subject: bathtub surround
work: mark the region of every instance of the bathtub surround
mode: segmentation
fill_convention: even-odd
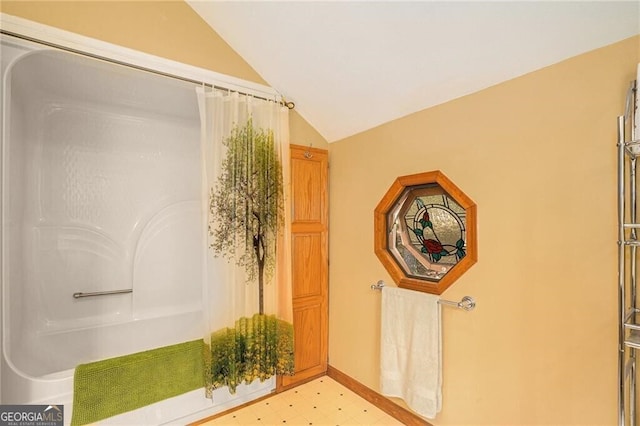
[[[82,425],[92,423],[203,387],[203,346],[202,339],[183,343],[92,363],[82,364],[75,368],[72,425]]]
[[[51,48],[3,35],[1,60],[5,85],[2,107],[9,119],[3,120],[3,247],[12,247],[3,251],[3,314],[2,403],[63,403],[68,414],[72,412],[73,370],[77,365],[176,344],[203,337],[202,286],[203,240],[200,127],[197,98],[192,83]],[[203,416],[264,395],[276,387],[274,378],[260,383],[243,384],[233,398],[216,391],[213,404],[200,389],[109,418],[109,423],[152,424]],[[134,60],[149,61],[149,57],[89,39],[91,49],[114,51]],[[71,34],[38,28],[41,33],[77,47],[88,41]],[[168,66],[173,70],[188,69],[204,76],[213,74],[155,57],[148,68]],[[16,23],[2,17],[2,28]],[[77,292],[96,295],[74,299]],[[124,289],[128,293],[113,294],[109,291]]]
[[[3,100],[3,192],[2,197],[3,285],[3,353],[5,357],[2,374],[3,401],[27,402],[68,393],[59,386],[70,384],[75,365],[175,344],[201,336],[202,312],[200,222],[199,124],[193,87],[185,83],[2,35]],[[74,298],[73,293],[99,293],[127,289],[131,292]],[[31,389],[27,383],[38,384],[40,390]]]
[[[434,419],[442,407],[442,366],[440,306],[438,296],[417,291],[390,286],[385,286],[382,290],[381,313],[381,349],[380,370],[381,394],[403,399],[412,410],[424,417]]]

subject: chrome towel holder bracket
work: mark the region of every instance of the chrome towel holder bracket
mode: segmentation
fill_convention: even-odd
[[[470,296],[464,296],[459,302],[451,301],[443,299],[439,299],[438,303],[442,305],[450,306],[467,311],[471,311],[476,307],[476,303],[474,299]],[[380,280],[376,283],[371,285],[370,288],[373,290],[382,290],[385,286],[384,280]]]

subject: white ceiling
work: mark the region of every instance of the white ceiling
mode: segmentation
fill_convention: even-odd
[[[296,104],[296,110],[330,143],[392,120],[476,91],[591,50],[640,33],[640,1],[537,1],[533,2],[439,1],[318,1],[222,1],[188,0],[192,8],[273,87]]]

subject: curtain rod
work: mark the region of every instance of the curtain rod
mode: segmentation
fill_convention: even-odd
[[[91,53],[28,36],[3,29],[0,29],[0,34],[3,34],[50,47],[110,63],[170,78],[179,80],[197,85],[220,90],[232,90],[226,87],[204,82],[181,76],[126,62]],[[265,97],[239,91],[233,90],[238,93],[244,95],[267,101],[273,101],[273,99],[269,99]],[[295,108],[294,102],[287,101],[284,97],[279,103],[291,110]]]

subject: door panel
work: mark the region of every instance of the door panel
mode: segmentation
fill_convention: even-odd
[[[309,296],[322,296],[322,287],[323,283],[317,278],[321,276],[323,268],[327,268],[322,259],[322,236],[320,233],[312,234],[301,233],[292,235],[292,260],[293,264],[303,266],[295,269],[296,273],[295,278],[296,283],[292,290],[294,298]]]
[[[297,371],[304,371],[318,366],[322,364],[321,337],[322,311],[322,307],[319,303],[318,305],[309,305],[295,310],[294,315],[294,329],[300,332],[294,333],[295,349],[295,365]]]
[[[322,163],[312,157],[308,159],[304,158],[292,158],[291,168],[292,178],[295,194],[299,196],[294,200],[292,219],[294,223],[310,222],[315,223],[322,223],[324,218],[323,210],[325,204],[323,199],[326,192],[326,184],[322,182],[324,173],[321,169]]]

